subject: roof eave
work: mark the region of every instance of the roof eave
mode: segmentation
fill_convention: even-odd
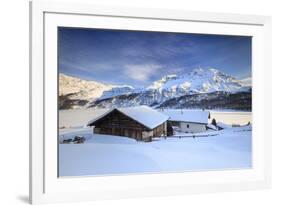
[[[116,110],[126,116],[142,125],[146,128],[150,130],[152,130],[165,122],[168,121],[169,117],[166,118],[166,120],[164,120],[160,123],[154,126],[155,127],[150,127],[142,123],[130,116],[123,112],[119,109],[118,108],[114,108],[106,112],[102,115],[95,119],[90,121],[90,122],[87,123],[87,126],[95,126],[92,124],[96,122],[105,116],[109,114],[115,110]]]
[[[191,121],[177,120],[171,120],[171,119],[168,121],[172,121],[183,122],[191,123],[202,124],[206,125],[209,123],[197,122]]]

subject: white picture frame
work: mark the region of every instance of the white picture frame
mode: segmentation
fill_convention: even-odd
[[[154,196],[227,191],[234,191],[269,188],[271,184],[271,18],[264,16],[196,12],[172,10],[108,7],[84,4],[35,1],[30,3],[30,134],[30,203],[35,204],[40,204],[52,202],[67,202]],[[91,27],[140,30],[187,32],[216,34],[241,35],[253,35],[253,121],[257,124],[253,128],[253,168],[249,170],[230,170],[151,174],[140,175],[57,178],[57,128],[53,122],[57,120],[57,92],[57,61],[56,57],[57,43],[56,29],[58,26]]]

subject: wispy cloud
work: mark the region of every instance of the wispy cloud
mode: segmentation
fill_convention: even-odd
[[[87,29],[69,29],[65,28],[60,30],[59,37],[59,68],[60,72],[98,81],[119,84],[128,84],[142,86],[146,85],[168,74],[185,74],[195,67],[199,66],[206,67],[215,67],[227,73],[237,76],[247,76],[251,74],[251,39],[247,37],[224,36],[169,33],[147,32],[118,31]]]
[[[140,64],[136,65],[126,65],[124,70],[124,74],[128,76],[126,77],[139,81],[144,82],[148,80],[152,77],[157,74],[161,67],[160,65],[152,64]]]

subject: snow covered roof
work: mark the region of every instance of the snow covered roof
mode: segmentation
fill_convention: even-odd
[[[147,106],[137,106],[135,107],[117,108],[113,108],[107,111],[102,115],[90,121],[89,121],[87,125],[89,126],[98,120],[102,118],[113,111],[113,110],[117,110],[127,116],[133,119],[146,127],[150,129],[153,129],[163,123],[169,119],[169,117],[168,116],[153,109]]]
[[[94,118],[87,123],[87,126],[91,126],[89,125],[91,124],[105,116],[109,113],[115,109],[96,109],[100,111],[96,113],[96,111],[94,115],[93,113],[94,117]]]
[[[217,130],[217,127],[216,126],[212,124],[208,124],[207,127],[208,128],[213,130]]]
[[[191,122],[204,124],[208,124],[209,115],[210,115],[209,111],[197,110],[178,110],[173,109],[169,110],[165,110],[161,112],[164,114],[165,114],[171,118],[168,120],[174,121]]]
[[[224,129],[233,127],[231,125],[227,125],[227,124],[221,122],[217,122],[217,127],[223,128]]]

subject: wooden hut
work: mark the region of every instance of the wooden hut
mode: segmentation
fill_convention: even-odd
[[[137,106],[139,107],[117,108],[111,109],[106,112],[100,116],[90,121],[87,126],[93,126],[93,132],[97,134],[104,134],[111,135],[124,136],[132,138],[139,140],[147,141],[154,137],[167,136],[167,121],[169,117],[149,107],[145,106]]]

